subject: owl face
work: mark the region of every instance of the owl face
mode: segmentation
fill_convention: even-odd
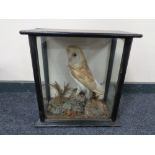
[[[72,45],[71,45],[67,47],[67,52],[68,60],[69,64],[73,65],[76,64],[80,64],[81,56],[80,48],[76,46]]]

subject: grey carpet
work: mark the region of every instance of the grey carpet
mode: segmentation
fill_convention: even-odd
[[[79,128],[71,127],[67,128],[67,127],[38,128],[34,128],[34,124],[38,119],[37,103],[36,100],[35,93],[31,92],[1,92],[0,95],[0,134],[62,134],[98,134],[96,135],[103,134],[155,134],[155,93],[123,93],[122,97],[118,116],[117,121],[122,127],[77,127]]]

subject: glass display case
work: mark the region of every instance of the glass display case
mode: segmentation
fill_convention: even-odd
[[[32,30],[24,30],[19,32],[22,34],[27,34],[29,38],[33,69],[37,96],[40,120],[37,122],[37,126],[113,126],[116,119],[118,109],[127,66],[130,51],[133,38],[143,37],[142,35],[118,31],[109,31],[63,30],[36,29]]]

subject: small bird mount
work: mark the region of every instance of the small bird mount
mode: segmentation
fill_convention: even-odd
[[[55,126],[117,126],[117,122],[116,119],[121,96],[122,89],[126,72],[130,51],[133,39],[142,37],[142,35],[138,34],[119,31],[107,31],[97,30],[93,31],[67,30],[43,29],[35,29],[31,30],[23,30],[19,33],[28,35],[32,61],[33,70],[35,82],[38,105],[40,119],[36,124],[37,127]]]

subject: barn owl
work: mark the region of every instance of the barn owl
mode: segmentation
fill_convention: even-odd
[[[103,87],[95,80],[87,63],[87,61],[83,51],[80,47],[73,45],[71,45],[66,48],[68,59],[68,67],[71,74],[73,78],[77,84],[78,85],[77,92],[78,93],[82,91],[84,92],[88,92],[88,89],[91,92],[95,93],[99,98],[102,98],[104,93],[103,91]]]

